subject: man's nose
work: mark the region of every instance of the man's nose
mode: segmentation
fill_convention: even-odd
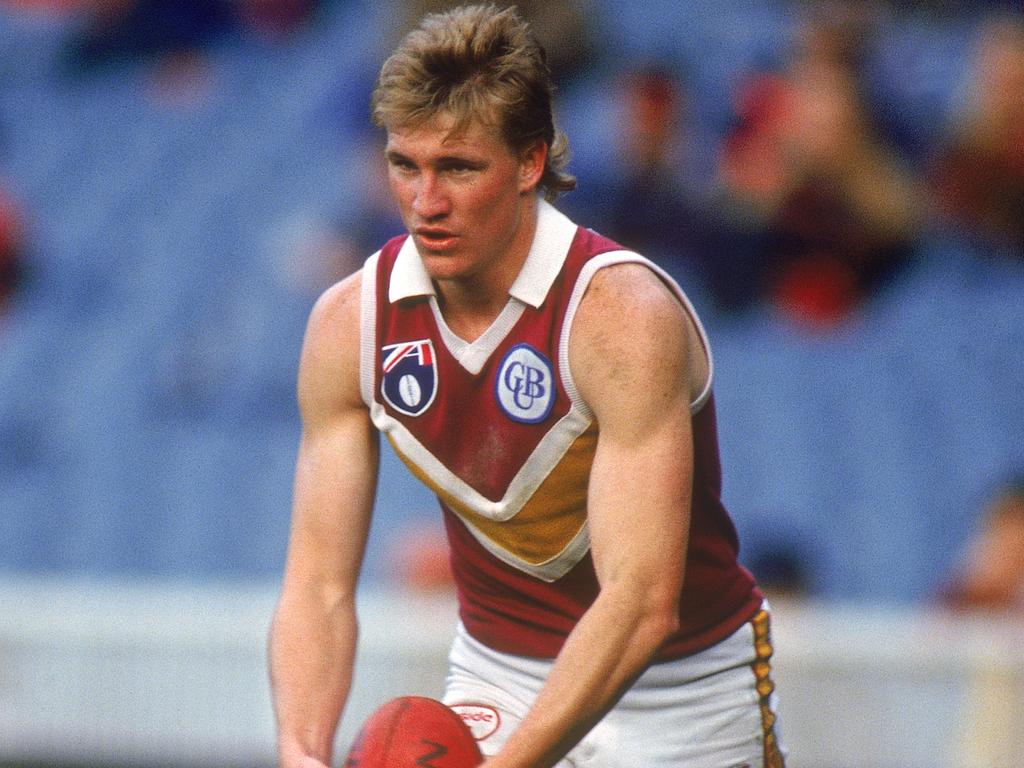
[[[422,219],[427,220],[435,219],[450,212],[450,201],[443,184],[436,174],[430,173],[423,173],[420,178],[413,201],[413,212]]]

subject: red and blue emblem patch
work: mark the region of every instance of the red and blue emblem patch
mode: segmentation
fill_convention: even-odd
[[[430,339],[384,345],[381,350],[382,374],[381,392],[386,402],[399,412],[409,416],[419,416],[430,406],[436,395],[438,378],[435,352]]]

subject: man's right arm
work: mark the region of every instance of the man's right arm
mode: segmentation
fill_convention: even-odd
[[[359,392],[359,318],[360,278],[358,273],[325,292],[310,315],[299,368],[298,398],[302,420],[302,435],[296,464],[291,531],[282,589],[270,632],[269,660],[281,768],[317,768],[331,764],[334,735],[350,688],[357,636],[355,593],[369,528],[379,459],[379,441]]]

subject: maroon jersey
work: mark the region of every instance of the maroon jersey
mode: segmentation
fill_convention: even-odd
[[[707,350],[707,339],[690,303],[669,275],[641,257],[588,230],[579,228],[548,204],[540,202],[537,235],[503,312],[480,338],[468,343],[446,327],[433,288],[410,237],[396,238],[368,260],[363,275],[360,387],[374,422],[412,472],[438,495],[444,514],[462,620],[471,635],[497,650],[524,656],[554,658],[569,633],[598,594],[598,586],[589,551],[586,504],[589,476],[600,428],[577,391],[568,364],[571,323],[593,273],[608,265],[626,262],[644,263],[664,280],[693,319]],[[737,563],[738,542],[735,529],[720,499],[721,478],[711,375],[703,392],[692,404],[695,459],[689,544],[680,610],[681,629],[662,647],[660,660],[697,652],[727,637],[757,612],[763,599],[750,574]]]

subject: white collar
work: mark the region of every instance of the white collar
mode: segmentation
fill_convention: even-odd
[[[577,230],[576,225],[550,204],[541,199],[538,203],[537,225],[534,239],[524,265],[509,291],[510,296],[536,308],[541,305],[561,268]],[[412,237],[408,237],[399,251],[389,284],[389,301],[393,303],[408,298],[436,294],[435,288],[420,258]]]

